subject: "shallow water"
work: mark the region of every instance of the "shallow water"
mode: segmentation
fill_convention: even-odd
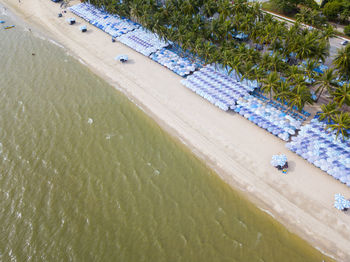
[[[123,95],[93,74],[64,50],[38,33],[30,32],[16,20],[11,20],[0,5],[0,20],[6,20],[6,24],[17,24],[16,28],[9,30],[0,29],[0,233],[0,261],[242,261],[331,261],[316,250],[288,231],[269,216],[259,210],[235,192],[197,159],[182,145],[162,131],[157,125]]]

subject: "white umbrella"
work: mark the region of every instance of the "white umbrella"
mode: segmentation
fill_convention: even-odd
[[[342,202],[340,201],[335,201],[334,206],[336,208],[339,210],[343,210],[345,208]]]

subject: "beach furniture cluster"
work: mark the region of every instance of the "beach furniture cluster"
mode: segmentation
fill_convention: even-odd
[[[207,100],[211,103],[223,110],[226,111],[230,109],[234,109],[237,100],[242,97],[249,95],[250,88],[241,84],[237,81],[220,72],[216,71],[212,65],[209,65],[195,72],[191,75],[181,81],[182,84]]]
[[[271,162],[270,162],[272,166],[276,167],[278,170],[282,171],[283,174],[287,173],[288,164],[287,159],[287,157],[283,154],[279,155],[273,155],[272,158]]]
[[[189,60],[196,68],[201,68],[205,66],[206,64],[204,60],[192,53],[188,51],[184,51],[180,46],[174,43],[171,43],[171,45],[167,47],[168,50],[174,53],[183,58],[185,58]]]
[[[161,40],[157,35],[149,31],[142,28],[139,28],[132,31],[117,38],[117,40],[133,49],[142,54],[146,56],[150,56],[153,53],[169,45],[170,44],[166,42]]]
[[[309,162],[318,167],[343,183],[350,187],[350,145],[349,141],[342,141],[339,136],[336,140],[336,134],[325,129],[327,125],[315,118],[311,122],[300,129],[298,136],[292,138],[291,142],[286,144],[287,148],[299,155]]]
[[[261,93],[256,91],[252,94],[259,99],[267,102],[272,106],[279,110],[280,110],[294,118],[302,122],[306,120],[310,115],[310,113],[304,110],[300,111],[302,112],[297,112],[297,108],[295,106],[294,109],[295,111],[290,110],[287,106],[288,104],[286,103],[282,104],[282,101],[278,99],[279,102],[278,102],[271,100],[270,100]]]
[[[163,48],[150,55],[150,58],[155,61],[169,69],[179,75],[183,77],[195,71],[195,70],[199,67],[192,63],[192,62],[189,57],[182,57],[180,56],[176,53],[166,48]]]
[[[114,37],[117,37],[127,33],[135,29],[140,27],[140,25],[131,21],[131,20],[120,18],[119,16],[115,15],[108,14],[108,13],[97,8],[90,4],[86,3],[80,3],[69,8],[71,12],[82,18],[98,28],[109,34]]]
[[[259,99],[251,95],[240,99],[237,102],[238,106],[233,110],[246,118],[250,121],[274,135],[285,141],[289,141],[290,135],[294,135],[297,129],[299,129],[301,125],[301,121],[298,120],[276,108],[268,102]]]
[[[182,51],[180,47],[173,46],[170,48],[169,43],[162,40],[155,34],[142,28],[139,24],[135,23],[130,20],[121,18],[116,15],[112,15],[87,3],[81,3],[70,7],[70,11],[79,16],[98,28],[111,35],[113,41],[117,40],[144,55],[147,56],[154,60],[181,76],[187,75],[191,73],[201,66],[200,60]]]

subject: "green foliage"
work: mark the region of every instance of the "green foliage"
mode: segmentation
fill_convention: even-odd
[[[336,74],[334,73],[334,69],[331,68],[324,71],[322,75],[321,73],[317,78],[317,79],[316,83],[318,87],[317,86],[316,94],[318,94],[318,96],[317,100],[320,98],[325,88],[327,90],[330,95],[332,93],[334,88],[336,85]]]
[[[332,91],[333,98],[334,96],[334,100],[338,105],[340,109],[344,104],[350,106],[350,84],[343,84],[345,85],[338,87],[333,93]]]
[[[344,33],[345,35],[350,36],[350,25],[346,26],[344,28]]]
[[[104,8],[108,11],[138,22],[144,27],[158,34],[162,39],[169,40],[180,46],[182,49],[200,57],[207,63],[221,63],[230,73],[234,72],[239,78],[256,79],[262,84],[262,90],[275,98],[279,98],[288,103],[292,109],[296,107],[300,110],[307,104],[313,103],[310,91],[310,85],[305,82],[306,75],[310,78],[317,78],[314,71],[319,59],[324,61],[329,51],[329,39],[334,33],[332,26],[323,27],[324,18],[313,4],[313,0],[275,0],[293,10],[297,10],[301,5],[311,7],[311,9],[302,8],[298,17],[300,22],[318,25],[324,30],[310,30],[302,26],[298,22],[290,27],[269,15],[262,12],[259,4],[248,3],[247,0],[236,0],[233,5],[232,0],[168,0],[163,4],[157,0],[98,0],[90,0],[91,3]],[[317,86],[319,96],[324,89],[331,90],[335,89],[329,84],[335,77],[334,70],[318,80]],[[235,39],[233,34],[240,32],[249,35],[250,42],[242,42]],[[342,60],[337,61],[337,71],[344,75],[346,63],[342,54]],[[306,68],[300,67],[302,59],[308,61]],[[253,49],[258,44],[263,47],[263,52]],[[281,81],[281,77],[285,77],[286,81]],[[274,51],[271,55],[268,50]],[[289,57],[292,52],[295,56]]]
[[[321,121],[326,120],[329,124],[332,120],[332,117],[335,115],[340,113],[340,111],[338,108],[337,104],[333,102],[330,102],[330,103],[322,105],[321,104],[321,108],[322,112],[319,114],[319,118]]]
[[[298,21],[302,23],[307,24],[320,28],[324,27],[325,23],[327,26],[327,21],[326,19],[321,12],[315,9],[311,9],[303,7],[301,7],[299,12],[296,16],[297,20]]]
[[[345,79],[350,79],[350,45],[349,45],[344,48],[339,49],[337,54],[333,62],[333,63],[335,67],[339,72],[341,76]]]
[[[270,1],[284,13],[287,14],[292,14],[297,12],[298,10],[297,5],[298,5],[300,1],[298,0],[272,0]]]
[[[333,123],[327,125],[327,128],[333,130],[331,131],[336,131],[336,136],[338,139],[339,134],[342,134],[342,138],[345,139],[345,138],[349,138],[350,132],[349,134],[350,126],[350,114],[347,112],[341,112],[332,116]]]
[[[334,20],[333,21],[338,19],[338,17],[343,9],[343,4],[339,1],[331,1],[333,2],[329,2],[324,6],[323,11],[324,15],[330,20]]]

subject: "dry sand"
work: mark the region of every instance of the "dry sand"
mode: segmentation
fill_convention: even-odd
[[[68,11],[62,19],[56,16],[61,11],[60,5],[47,0],[5,0],[0,1],[29,23],[39,27],[78,57],[90,68],[124,93],[171,134],[178,138],[218,173],[220,177],[234,188],[240,190],[259,207],[273,216],[290,230],[296,233],[324,253],[341,261],[350,261],[350,212],[340,212],[333,207],[334,193],[341,193],[350,199],[350,189],[296,155],[286,149],[284,142],[253,124],[239,115],[223,112],[180,84],[181,77],[120,43],[112,43],[109,35],[88,24],[88,32],[83,34],[79,30],[79,26],[87,23],[76,16],[77,24],[72,26],[67,24],[66,19],[75,16]],[[288,156],[290,166],[287,176],[270,166],[271,155],[282,152]],[[122,64],[113,59],[117,54],[127,54],[130,59],[128,63]]]

